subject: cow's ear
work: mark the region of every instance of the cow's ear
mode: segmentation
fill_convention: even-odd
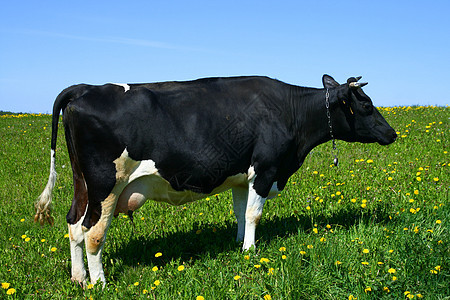
[[[325,88],[327,88],[327,89],[339,86],[339,83],[335,81],[332,77],[326,74],[324,75],[323,76],[322,81]]]

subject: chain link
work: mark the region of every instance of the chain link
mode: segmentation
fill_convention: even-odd
[[[339,153],[339,149],[338,151],[336,143],[333,133],[333,129],[332,124],[330,111],[329,106],[330,108],[329,97],[329,91],[330,90],[326,89],[326,104],[326,111],[328,122],[330,134],[332,141],[333,152],[332,152],[334,156],[334,161],[333,161],[335,166],[338,166],[338,161],[337,154]]]

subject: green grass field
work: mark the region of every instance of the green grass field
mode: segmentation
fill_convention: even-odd
[[[231,193],[227,192],[183,206],[174,207],[149,201],[135,214],[135,228],[126,216],[120,216],[112,222],[104,252],[103,261],[108,284],[104,290],[98,285],[83,288],[70,281],[70,252],[65,219],[72,197],[72,175],[62,125],[59,132],[57,151],[57,166],[58,178],[54,192],[53,213],[56,225],[41,227],[33,222],[35,201],[47,182],[50,156],[51,115],[4,115],[0,117],[0,208],[1,224],[0,247],[0,298],[35,299],[128,299],[132,298],[171,299],[450,299],[450,246],[449,226],[450,218],[449,195],[450,180],[449,135],[449,107],[396,107],[379,109],[400,135],[394,144],[383,147],[376,144],[350,144],[338,140],[340,167],[332,166],[331,142],[320,146],[310,153],[301,169],[292,176],[285,190],[277,197],[266,202],[261,223],[257,230],[257,250],[243,254],[240,243],[235,242],[237,227],[232,209]]]

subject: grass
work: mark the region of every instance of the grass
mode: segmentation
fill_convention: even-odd
[[[173,207],[149,201],[135,214],[134,227],[125,215],[114,219],[108,234],[103,260],[108,284],[103,291],[99,285],[83,288],[70,281],[70,254],[65,217],[73,195],[70,164],[61,125],[57,148],[57,170],[59,175],[54,194],[54,209],[55,225],[41,227],[33,222],[35,200],[45,186],[48,177],[51,115],[4,115],[0,117],[0,209],[2,233],[0,237],[0,298],[36,298],[119,299],[123,298],[180,299],[253,299],[450,299],[449,179],[450,161],[448,153],[449,115],[448,107],[397,107],[380,109],[388,121],[399,133],[399,140],[387,147],[371,144],[350,144],[338,141],[340,167],[332,167],[331,144],[321,145],[311,152],[300,170],[292,176],[285,190],[277,197],[266,202],[261,223],[257,230],[257,249],[246,253],[241,252],[241,244],[235,242],[237,227],[232,209],[231,193],[227,192],[185,206]]]

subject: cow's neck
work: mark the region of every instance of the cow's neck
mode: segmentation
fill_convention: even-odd
[[[294,116],[295,131],[296,135],[295,138],[297,146],[297,154],[300,164],[301,165],[309,152],[315,147],[321,144],[331,140],[330,129],[328,123],[325,94],[326,90],[322,89],[295,87],[291,94],[292,97],[291,104],[293,108]],[[330,105],[330,112],[333,116],[333,103],[335,100],[336,95],[334,90],[329,90],[330,95],[329,99]]]

